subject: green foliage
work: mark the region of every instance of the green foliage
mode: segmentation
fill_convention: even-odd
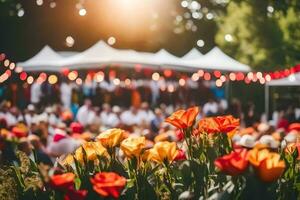
[[[228,6],[226,15],[220,17],[218,22],[219,26],[219,30],[216,36],[216,42],[225,52],[239,60],[257,69],[273,70],[273,67],[279,66],[283,68],[285,65],[284,45],[283,34],[277,22],[274,18],[268,16],[267,11],[267,4],[262,1],[252,1],[252,3],[246,2],[239,2],[241,3],[231,2]],[[230,34],[234,39],[230,42],[225,40],[225,34]]]

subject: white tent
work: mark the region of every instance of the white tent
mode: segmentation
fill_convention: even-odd
[[[58,64],[62,62],[63,58],[62,56],[61,56],[57,53],[50,47],[47,45],[41,49],[37,54],[28,60],[27,60],[24,62],[18,63],[19,66],[24,67],[22,68],[26,71],[57,71],[60,69],[59,68]]]
[[[200,51],[195,48],[192,49],[181,58],[184,60],[191,60],[201,58],[203,55]]]
[[[300,86],[300,72],[298,73],[292,74],[285,78],[274,80],[272,80],[265,85],[270,86]]]
[[[235,60],[227,55],[221,50],[217,47],[214,47],[214,48],[202,57],[194,60],[186,61],[185,65],[193,66],[198,68],[207,69],[214,69],[226,71],[250,71],[250,67]]]
[[[32,58],[24,62],[17,64],[22,67],[23,67],[25,71],[59,71],[63,66],[72,69],[79,69],[98,68],[106,64],[119,64],[123,67],[132,67],[136,64],[142,64],[148,67],[157,68],[165,68],[177,70],[194,71],[200,69],[214,70],[216,69],[224,71],[248,71],[250,70],[249,66],[242,64],[223,53],[219,48],[215,47],[205,55],[202,55],[198,50],[194,48],[183,57],[181,58],[173,55],[166,50],[162,49],[156,53],[142,52],[138,52],[134,50],[126,49],[115,49],[108,45],[103,41],[99,41],[93,46],[82,52],[67,56],[60,55],[54,51],[48,46],[44,47],[39,53]]]
[[[269,87],[276,86],[300,86],[300,72],[297,73],[293,74],[292,74],[285,78],[274,80],[272,80],[266,83],[265,86],[265,110],[267,117],[269,113]]]
[[[133,66],[133,64],[159,65],[161,63],[155,62],[153,53],[137,52],[133,50],[125,49],[115,49],[108,45],[104,41],[100,41],[88,49],[74,56],[66,58],[61,64],[64,67],[74,68],[78,69],[89,68],[97,68],[103,64],[109,64],[120,63],[124,66]]]

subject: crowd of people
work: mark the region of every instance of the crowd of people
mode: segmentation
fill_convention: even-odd
[[[82,104],[74,103],[74,90],[67,82],[61,85],[61,95],[59,100],[53,102],[45,99],[45,94],[42,93],[41,86],[33,84],[31,88],[32,89],[30,102],[25,109],[19,108],[15,106],[9,101],[2,101],[0,108],[0,117],[1,139],[5,139],[14,140],[14,137],[19,138],[18,145],[19,150],[26,152],[29,156],[33,156],[31,149],[35,149],[38,161],[51,165],[60,156],[72,152],[85,141],[91,140],[101,132],[111,128],[121,128],[127,131],[128,134],[142,135],[146,137],[149,142],[164,139],[177,140],[179,131],[164,122],[165,118],[177,110],[197,105],[192,100],[189,104],[185,103],[169,104],[161,103],[156,106],[151,105],[148,101],[144,101],[140,98],[132,99],[130,104],[125,106],[122,102],[126,100],[118,98],[118,104],[110,104],[105,102],[105,96],[100,94],[95,98],[85,97]],[[241,130],[246,130],[252,133],[270,133],[270,130],[281,130],[288,134],[290,124],[299,122],[300,116],[296,109],[284,109],[274,112],[273,117],[269,124],[264,117],[257,114],[254,103],[243,105],[235,98],[229,103],[225,100],[216,100],[210,98],[204,103],[199,106],[201,111],[197,118],[199,119],[206,117],[230,114],[241,120]],[[9,146],[6,146],[2,151],[2,159],[8,162],[14,160],[14,156]]]

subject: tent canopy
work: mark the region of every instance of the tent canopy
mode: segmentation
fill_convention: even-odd
[[[298,73],[292,74],[285,78],[274,80],[272,80],[268,82],[267,83],[268,86],[300,86],[300,72]]]
[[[204,55],[202,53],[195,48],[192,49],[181,58],[184,60],[191,60],[200,58]]]
[[[200,68],[207,69],[215,69],[225,71],[250,71],[250,67],[237,61],[225,54],[222,50],[217,47],[215,47],[206,54],[200,58],[186,62],[186,65],[193,66]]]
[[[164,49],[162,49],[155,53],[143,52],[139,52],[129,49],[116,49],[108,45],[103,41],[96,42],[96,44],[84,51],[70,56],[64,56],[60,55],[54,51],[48,46],[46,46],[36,55],[30,59],[24,62],[18,63],[19,66],[23,67],[25,71],[59,71],[61,68],[66,67],[72,69],[79,69],[98,68],[104,64],[120,64],[125,67],[132,67],[136,64],[140,64],[154,68],[164,68],[188,71],[194,71],[200,69],[214,70],[216,69],[224,71],[250,71],[250,67],[239,62],[228,56],[217,47],[213,48],[211,51],[204,55],[201,54],[198,50],[194,48],[181,58],[173,55]]]
[[[59,70],[59,66],[58,65],[63,59],[63,57],[57,53],[50,47],[47,45],[46,45],[34,56],[31,58],[21,63],[18,63],[19,66],[24,67],[22,68],[26,71],[55,71]]]

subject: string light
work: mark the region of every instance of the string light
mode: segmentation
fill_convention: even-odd
[[[220,78],[220,79],[222,82],[226,82],[226,78],[227,79],[225,75],[222,75]]]
[[[217,87],[222,87],[223,82],[219,79],[217,79],[215,83]]]
[[[75,82],[77,83],[75,84],[82,85],[82,79],[81,78],[77,78]]]
[[[114,37],[109,37],[107,41],[108,44],[112,46],[113,45],[116,43],[116,38]]]
[[[25,72],[20,73],[20,77],[19,75],[20,80],[25,81],[27,77],[27,73]]]
[[[50,75],[48,78],[48,79],[49,84],[53,84],[52,85],[58,82],[58,77],[55,75]]]
[[[76,71],[71,71],[68,75],[69,80],[74,81],[78,76],[78,72]]]
[[[104,73],[101,71],[95,74],[95,78],[96,82],[102,82],[104,79]]]
[[[193,81],[198,81],[200,77],[198,73],[193,73],[193,74],[191,78]]]
[[[206,72],[204,74],[204,80],[208,81],[209,79],[210,81],[211,77],[210,73]]]
[[[69,47],[73,47],[75,42],[74,38],[71,36],[67,36],[65,42],[66,42],[66,46]]]
[[[158,81],[160,77],[159,73],[156,72],[152,74],[152,80],[157,81]]]
[[[236,74],[232,72],[229,74],[229,78],[231,81],[235,81],[236,79]]]
[[[28,76],[27,78],[27,82],[29,85],[33,83],[34,82],[34,78],[32,76]]]
[[[120,79],[116,78],[113,80],[114,85],[120,85]]]
[[[180,86],[184,86],[186,83],[185,79],[181,78],[180,80],[179,78],[179,84]]]
[[[79,11],[79,15],[81,16],[85,16],[87,13],[87,12],[85,8],[81,8]]]
[[[198,73],[199,77],[203,77],[204,75],[204,70],[200,70],[196,73]]]

